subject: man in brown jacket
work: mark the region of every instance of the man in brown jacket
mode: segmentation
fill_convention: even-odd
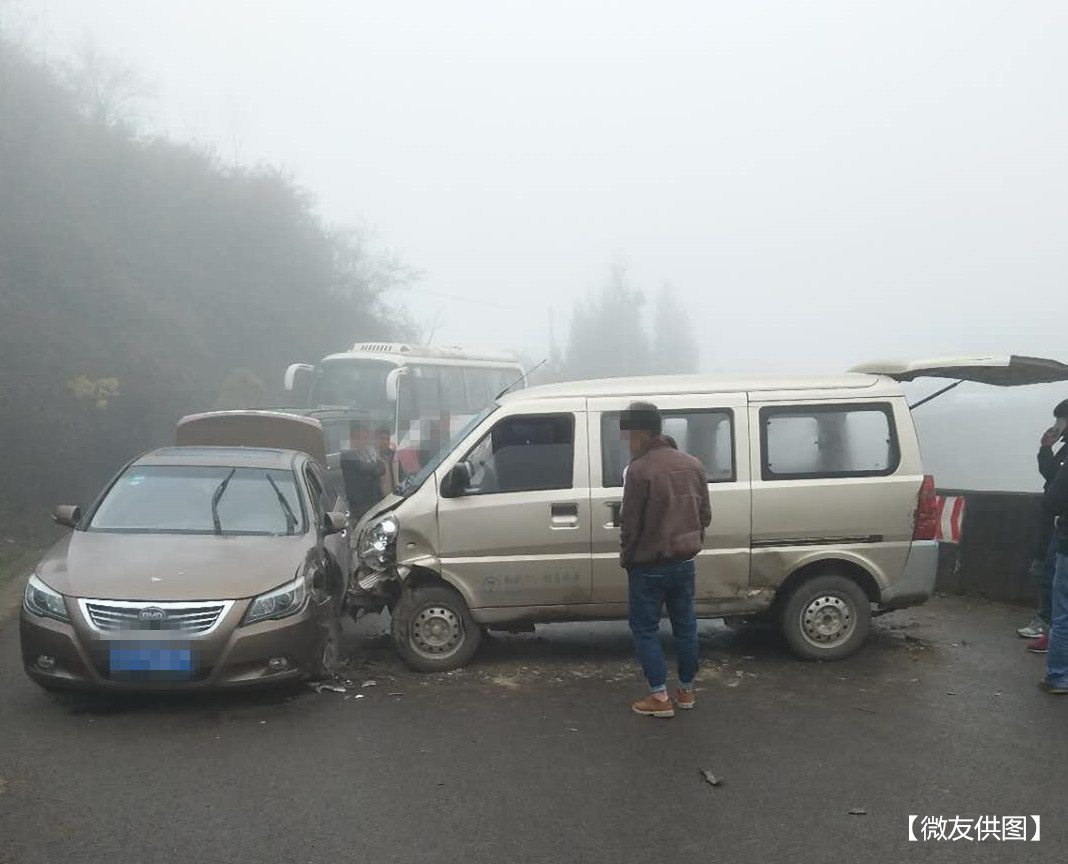
[[[703,546],[705,530],[712,521],[706,472],[699,460],[672,447],[662,435],[662,419],[655,405],[636,401],[621,416],[620,431],[629,444],[632,459],[626,471],[621,516],[621,564],[629,573],[629,621],[639,658],[652,693],[632,706],[635,713],[662,718],[674,717],[674,706],[666,691],[667,667],[659,637],[660,618],[665,604],[671,622],[678,664],[679,684],[675,700],[681,710],[695,707],[693,683],[698,667],[698,640],[695,607],[695,558]]]

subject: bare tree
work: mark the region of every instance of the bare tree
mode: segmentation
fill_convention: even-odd
[[[108,126],[135,126],[142,120],[145,105],[154,95],[154,88],[134,69],[103,54],[92,44],[86,44],[76,54],[74,60],[66,65],[64,78],[80,109],[89,120]]]

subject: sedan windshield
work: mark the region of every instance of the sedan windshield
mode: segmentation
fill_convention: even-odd
[[[151,466],[129,467],[112,487],[92,517],[88,530],[105,532],[270,535],[304,534],[307,520],[292,470],[215,466]]]

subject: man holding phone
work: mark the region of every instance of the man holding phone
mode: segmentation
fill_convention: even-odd
[[[1033,653],[1044,654],[1048,651],[1050,622],[1052,611],[1052,593],[1058,545],[1058,536],[1051,521],[1044,516],[1031,570],[1037,582],[1039,595],[1039,607],[1037,615],[1029,624],[1016,630],[1019,637],[1029,639],[1027,649]],[[1068,459],[1068,415],[1068,400],[1063,400],[1053,410],[1055,422],[1042,436],[1037,458],[1039,470],[1044,480],[1044,490],[1048,490],[1061,467]]]

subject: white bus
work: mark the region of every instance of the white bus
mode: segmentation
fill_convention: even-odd
[[[523,388],[526,384],[523,367],[513,355],[466,351],[460,347],[367,342],[355,344],[350,351],[327,356],[316,364],[293,364],[285,372],[284,387],[295,396],[296,406],[340,418],[350,412],[370,429],[388,429],[402,473],[416,473],[464,424],[506,390]],[[324,423],[332,452],[356,447],[346,432],[348,423]]]

